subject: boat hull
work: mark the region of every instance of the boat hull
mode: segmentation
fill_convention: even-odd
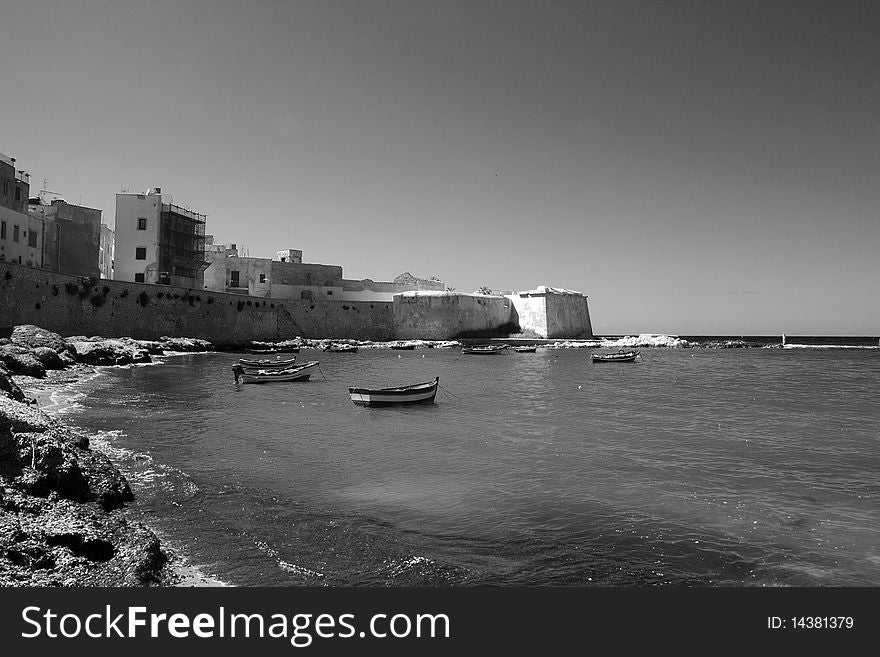
[[[270,377],[263,375],[246,373],[242,375],[242,383],[247,384],[261,384],[275,382],[294,382],[307,381],[310,377],[310,373],[301,373],[293,375],[285,375],[274,377]]]
[[[254,369],[284,369],[292,367],[295,367],[296,359],[297,358],[273,361],[271,360],[261,360],[245,359],[239,359],[240,364],[247,368]]]
[[[433,404],[439,385],[439,377],[432,382],[397,388],[375,389],[359,388],[353,387],[349,389],[350,400],[357,406],[370,407],[425,404]]]
[[[479,355],[495,355],[503,352],[508,347],[490,346],[485,347],[462,347],[462,354]]]
[[[617,362],[633,362],[640,354],[639,350],[634,352],[623,352],[615,354],[591,354],[591,361],[594,363]]]
[[[307,381],[312,373],[308,370],[318,365],[318,361],[313,361],[308,363],[292,367],[287,369],[275,370],[262,369],[258,370],[246,370],[240,374],[240,382],[247,384],[257,384],[277,382],[290,382]]]

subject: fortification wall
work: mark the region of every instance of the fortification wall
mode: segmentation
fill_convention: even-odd
[[[393,299],[394,322],[397,337],[403,339],[445,340],[466,337],[484,337],[509,335],[519,330],[511,301],[505,297],[453,294],[415,294],[398,294]]]
[[[588,339],[593,337],[587,297],[582,295],[562,294],[549,294],[545,297],[546,301],[545,311],[547,332],[546,338],[575,338]]]
[[[258,340],[268,341],[290,339],[298,336],[306,338],[342,337],[381,340],[393,339],[393,316],[391,303],[363,302],[290,301],[251,298],[238,295],[176,287],[76,277],[0,262],[0,326],[34,324],[66,336],[83,334],[115,337],[128,336],[143,339],[155,339],[165,335],[195,337],[218,343]]]
[[[510,300],[517,314],[520,327],[522,332],[533,334],[539,337],[547,338],[547,317],[545,296],[520,296],[515,294],[505,297]]]

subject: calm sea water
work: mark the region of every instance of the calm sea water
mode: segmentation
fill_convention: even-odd
[[[320,360],[321,368],[308,383],[234,385],[231,369],[239,354],[208,354],[169,357],[159,366],[104,369],[101,375],[76,385],[83,397],[66,411],[68,421],[101,434],[98,441],[129,477],[138,499],[134,508],[171,548],[184,554],[207,574],[234,585],[817,585],[880,585],[880,349],[669,349],[642,349],[642,360],[629,364],[590,364],[589,349],[539,349],[537,353],[470,357],[456,349],[370,350],[341,354],[302,350],[299,361]],[[441,389],[434,406],[364,409],[350,403],[346,387],[416,383],[440,376]]]

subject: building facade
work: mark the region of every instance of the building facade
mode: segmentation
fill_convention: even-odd
[[[102,210],[67,203],[60,195],[43,189],[38,196],[29,199],[28,210],[29,215],[40,220],[43,228],[42,255],[42,268],[67,274],[94,277],[100,277],[100,255]]]
[[[106,225],[102,223],[101,228],[99,263],[100,277],[104,279],[113,279],[115,240],[115,232]]]
[[[205,256],[205,215],[174,204],[170,195],[163,195],[160,188],[153,188],[141,194],[124,192],[116,195],[114,278],[120,280],[196,288],[204,288],[204,270],[210,265]]]
[[[0,260],[41,268],[43,263],[42,259],[44,235],[42,220],[32,218],[28,213],[29,181],[29,174],[22,170],[16,168],[16,160],[0,153]]]

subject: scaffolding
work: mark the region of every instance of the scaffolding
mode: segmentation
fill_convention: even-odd
[[[210,264],[205,257],[205,227],[206,215],[197,213],[185,208],[171,204],[162,204],[158,245],[158,265],[160,272],[160,282],[169,282],[173,276],[175,284],[187,282],[178,279],[196,279]]]

